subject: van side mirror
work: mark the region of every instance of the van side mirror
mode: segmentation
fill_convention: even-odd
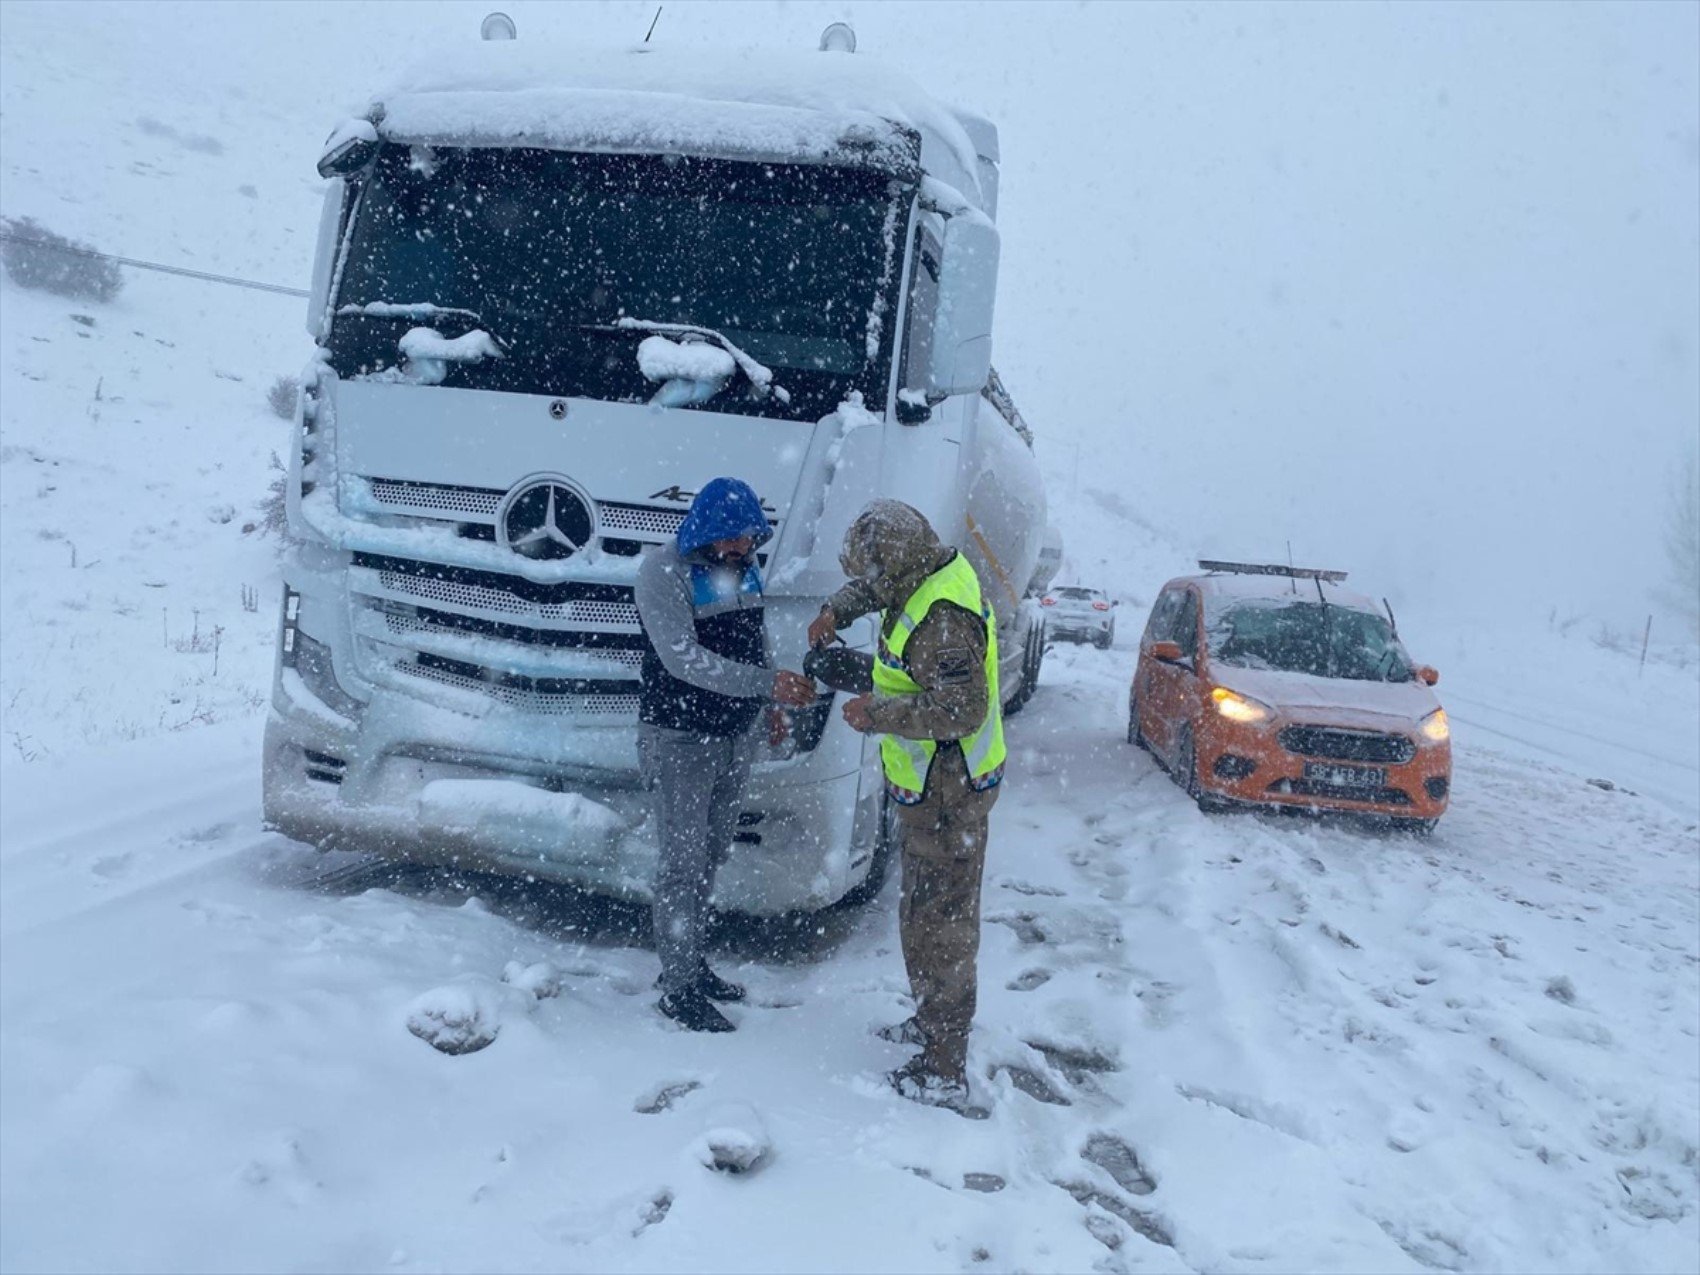
[[[1171,640],[1163,640],[1152,643],[1149,649],[1150,655],[1156,660],[1167,663],[1179,663],[1183,658],[1183,652],[1179,643]]]
[[[1431,666],[1424,665],[1418,667],[1415,671],[1419,680],[1431,687],[1437,684],[1440,676],[1438,670]]]
[[[1001,240],[995,224],[977,209],[961,208],[946,220],[942,242],[936,315],[924,388],[930,395],[947,396],[979,392],[986,385],[991,365],[991,337]]]

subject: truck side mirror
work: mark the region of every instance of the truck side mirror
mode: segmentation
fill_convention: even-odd
[[[307,311],[307,331],[316,341],[324,338],[326,329],[326,313],[341,226],[346,187],[345,179],[338,177],[331,182],[324,197],[318,231]]]
[[[1431,666],[1424,665],[1418,667],[1415,671],[1419,680],[1431,687],[1437,684],[1440,676],[1438,670]]]
[[[942,244],[936,315],[924,390],[942,396],[977,393],[985,386],[990,370],[992,326],[1001,239],[994,223],[980,211],[964,207],[946,220]]]

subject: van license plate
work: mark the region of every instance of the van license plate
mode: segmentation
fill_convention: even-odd
[[[1381,788],[1386,786],[1386,768],[1370,768],[1327,764],[1310,762],[1305,764],[1304,775],[1307,780],[1342,788]]]

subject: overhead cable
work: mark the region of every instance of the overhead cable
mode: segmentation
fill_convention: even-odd
[[[310,295],[307,290],[124,257],[100,252],[89,248],[45,241],[9,231],[0,230],[0,241],[22,244],[41,250],[113,262],[121,265],[266,292],[304,298]]]

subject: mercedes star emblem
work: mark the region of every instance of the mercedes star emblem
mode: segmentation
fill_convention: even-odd
[[[510,493],[499,514],[498,532],[501,543],[516,553],[536,560],[554,560],[567,558],[590,543],[593,533],[593,521],[590,502],[564,479],[554,476],[545,476],[524,481]]]

